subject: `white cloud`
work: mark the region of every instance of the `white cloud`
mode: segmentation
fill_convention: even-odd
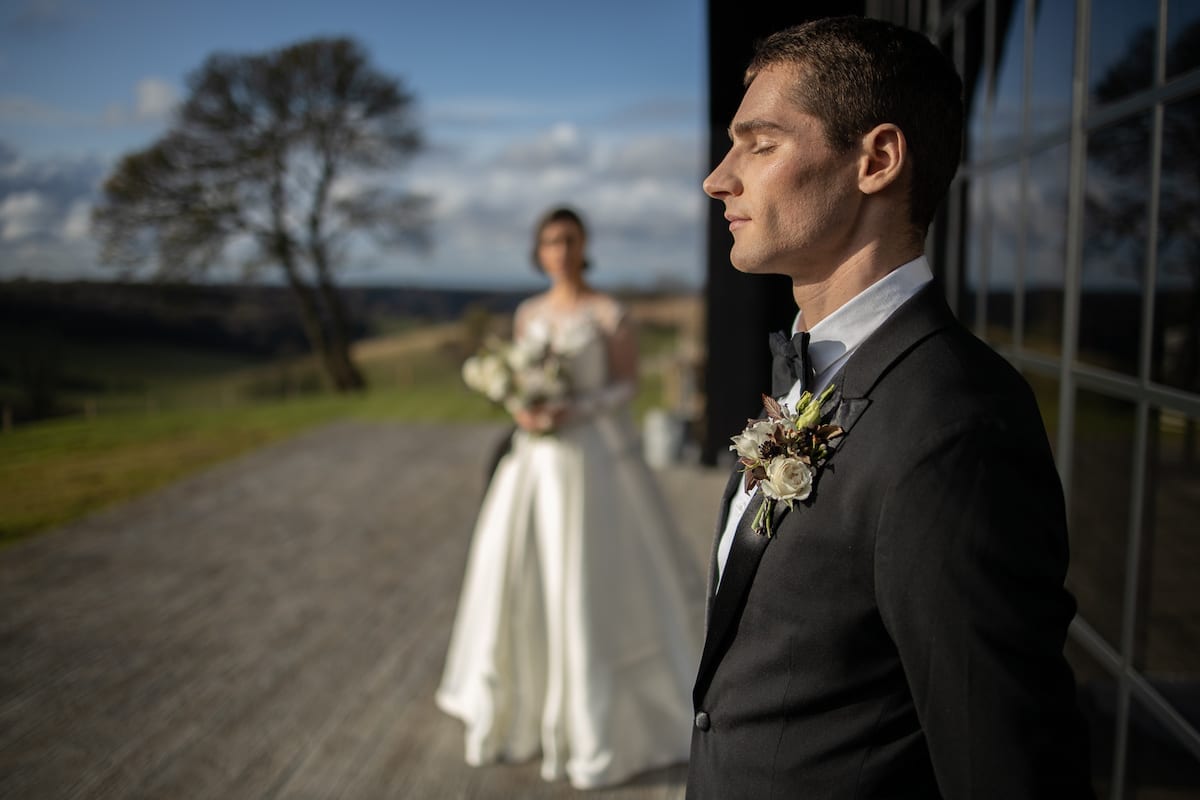
[[[179,100],[175,88],[166,81],[152,77],[141,79],[135,88],[136,100],[134,114],[137,119],[147,121],[158,121],[166,119]]]
[[[609,162],[611,170],[620,175],[637,177],[654,176],[669,179],[698,173],[703,164],[704,154],[697,139],[670,135],[654,135],[629,140],[620,144],[610,155]],[[695,187],[699,192],[699,183]]]
[[[91,223],[90,218],[92,206],[90,202],[80,199],[72,203],[61,226],[61,236],[68,241],[78,241],[87,239],[90,234]]]
[[[11,148],[0,146],[0,279],[22,276],[37,278],[64,278],[102,275],[96,264],[95,247],[89,233],[89,217],[99,181],[107,165],[99,159],[28,159]]]
[[[600,284],[652,283],[661,278],[673,278],[694,286],[702,283],[703,263],[704,198],[700,188],[704,160],[696,135],[669,136],[661,134],[608,138],[580,126],[563,122],[522,136],[511,136],[451,157],[444,153],[430,153],[413,163],[408,185],[436,197],[436,251],[431,259],[396,258],[395,275],[414,280],[475,276],[497,282],[528,283],[540,280],[531,270],[528,258],[532,223],[546,208],[561,203],[572,205],[583,214],[592,231],[590,246],[597,268],[593,278]]]
[[[110,280],[117,276],[114,271],[100,266],[97,262],[94,243],[84,240],[66,243],[35,240],[27,240],[4,250],[5,265],[0,274],[0,278],[20,276],[42,280]]]
[[[0,124],[25,126],[32,125],[54,128],[118,128],[149,123],[156,124],[165,122],[178,101],[178,94],[172,85],[160,79],[151,77],[140,80],[134,87],[134,99],[132,105],[115,101],[108,103],[100,112],[86,112],[62,109],[45,103],[35,98],[14,94],[0,95]]]
[[[35,191],[25,191],[7,195],[0,204],[0,239],[10,242],[26,238],[38,233],[44,229],[51,209],[49,204],[42,195]]]
[[[538,216],[553,204],[576,206],[590,226],[593,279],[599,286],[648,285],[665,278],[695,286],[702,284],[705,199],[699,187],[703,174],[703,154],[695,132],[671,136],[658,131],[620,136],[573,122],[562,122],[527,132],[462,139],[453,147],[432,147],[398,172],[396,187],[432,196],[434,249],[428,254],[392,249],[354,250],[359,259],[346,266],[356,281],[456,285],[539,286],[542,280],[529,263],[531,228]],[[0,276],[60,277],[113,275],[111,270],[96,265],[96,246],[87,224],[101,179],[111,164],[97,160],[30,160],[19,153],[0,149]],[[338,197],[361,186],[360,176],[346,175],[333,189]],[[363,178],[372,183],[384,176],[370,173]]]
[[[527,101],[490,96],[477,98],[471,97],[463,97],[443,99],[428,106],[423,115],[426,124],[434,127],[449,126],[469,126],[473,128],[482,125],[494,125],[516,120],[528,119],[531,115],[543,113],[543,108]]]
[[[60,109],[46,104],[34,98],[20,95],[9,94],[0,96],[0,122],[7,124],[31,124],[55,126],[70,126],[88,124],[89,116],[81,113]]]
[[[497,160],[497,165],[504,168],[541,169],[557,166],[581,166],[586,164],[593,145],[576,125],[568,123],[559,123],[530,139],[513,140],[502,150]]]
[[[110,128],[119,128],[134,125],[164,123],[177,103],[179,98],[174,86],[164,80],[153,77],[147,77],[138,81],[133,88],[134,99],[131,106],[123,102],[110,102],[99,116],[101,124]]]

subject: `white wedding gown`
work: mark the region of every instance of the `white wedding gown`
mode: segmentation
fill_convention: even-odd
[[[625,400],[609,383],[606,341],[623,313],[615,302],[603,297],[580,312],[560,316],[539,305],[523,308],[525,336],[548,336],[557,347],[573,353],[568,364],[573,384],[588,411],[551,435],[514,434],[511,450],[498,464],[477,520],[443,677],[435,698],[440,708],[465,722],[466,760],[471,764],[525,761],[541,754],[541,774],[547,781],[567,777],[576,789],[616,784],[639,772],[687,760],[692,722],[690,695],[699,656],[705,590],[696,558],[677,532],[640,452]]]

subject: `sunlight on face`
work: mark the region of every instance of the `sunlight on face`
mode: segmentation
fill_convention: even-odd
[[[760,72],[748,88],[730,127],[731,148],[702,185],[708,196],[723,202],[733,239],[730,262],[740,271],[754,273],[779,273],[798,278],[839,262],[855,219],[858,194],[854,153],[837,153],[827,144],[821,120],[801,110],[791,95],[796,73],[785,67],[772,67]]]

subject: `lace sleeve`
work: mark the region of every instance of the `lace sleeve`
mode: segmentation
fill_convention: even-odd
[[[598,301],[593,310],[593,316],[607,336],[612,337],[616,335],[621,327],[628,322],[628,313],[626,307],[614,298],[605,296],[602,300]]]
[[[518,339],[522,338],[526,331],[530,320],[535,313],[536,305],[536,298],[532,297],[524,300],[518,305],[514,313],[513,320],[513,338]]]
[[[636,395],[638,374],[636,330],[624,307],[610,298],[605,298],[606,302],[597,305],[594,317],[600,328],[604,331],[608,353],[610,381],[602,388],[576,396],[572,405],[572,416],[589,416],[610,411],[631,402]]]

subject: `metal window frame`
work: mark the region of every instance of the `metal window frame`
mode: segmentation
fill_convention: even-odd
[[[966,265],[961,255],[968,237],[981,237],[981,277],[973,299],[978,334],[986,333],[990,229],[986,218],[980,230],[970,230],[970,185],[982,180],[986,203],[990,203],[989,173],[1016,161],[1020,164],[1021,225],[1014,288],[1012,345],[996,348],[1020,369],[1058,379],[1059,408],[1056,458],[1069,509],[1078,389],[1132,402],[1135,406],[1131,499],[1126,534],[1125,579],[1119,647],[1115,648],[1078,615],[1070,627],[1070,637],[1118,682],[1111,798],[1117,800],[1126,793],[1131,708],[1134,699],[1162,725],[1184,749],[1200,760],[1200,733],[1158,692],[1134,663],[1147,506],[1152,415],[1156,409],[1200,418],[1200,395],[1153,383],[1150,378],[1158,262],[1158,237],[1165,105],[1200,93],[1200,69],[1167,79],[1165,70],[1169,0],[1159,0],[1153,85],[1110,104],[1090,106],[1088,73],[1091,41],[1092,0],[1076,0],[1070,119],[1065,128],[1032,135],[1029,117],[1033,61],[1033,39],[1038,4],[1063,0],[1025,0],[1023,25],[1022,132],[1015,145],[995,149],[991,135],[991,105],[994,79],[995,0],[959,0],[943,9],[940,0],[926,0],[927,33],[936,43],[950,38],[959,70],[963,69],[967,15],[984,3],[984,149],[962,165],[952,185],[947,212],[947,294],[957,303]],[[1148,222],[1136,377],[1079,363],[1078,350],[1083,258],[1083,216],[1087,171],[1087,143],[1090,132],[1147,111],[1152,112]],[[1067,220],[1062,316],[1062,347],[1058,358],[1025,350],[1023,336],[1028,182],[1031,156],[1064,142],[1068,143]]]

